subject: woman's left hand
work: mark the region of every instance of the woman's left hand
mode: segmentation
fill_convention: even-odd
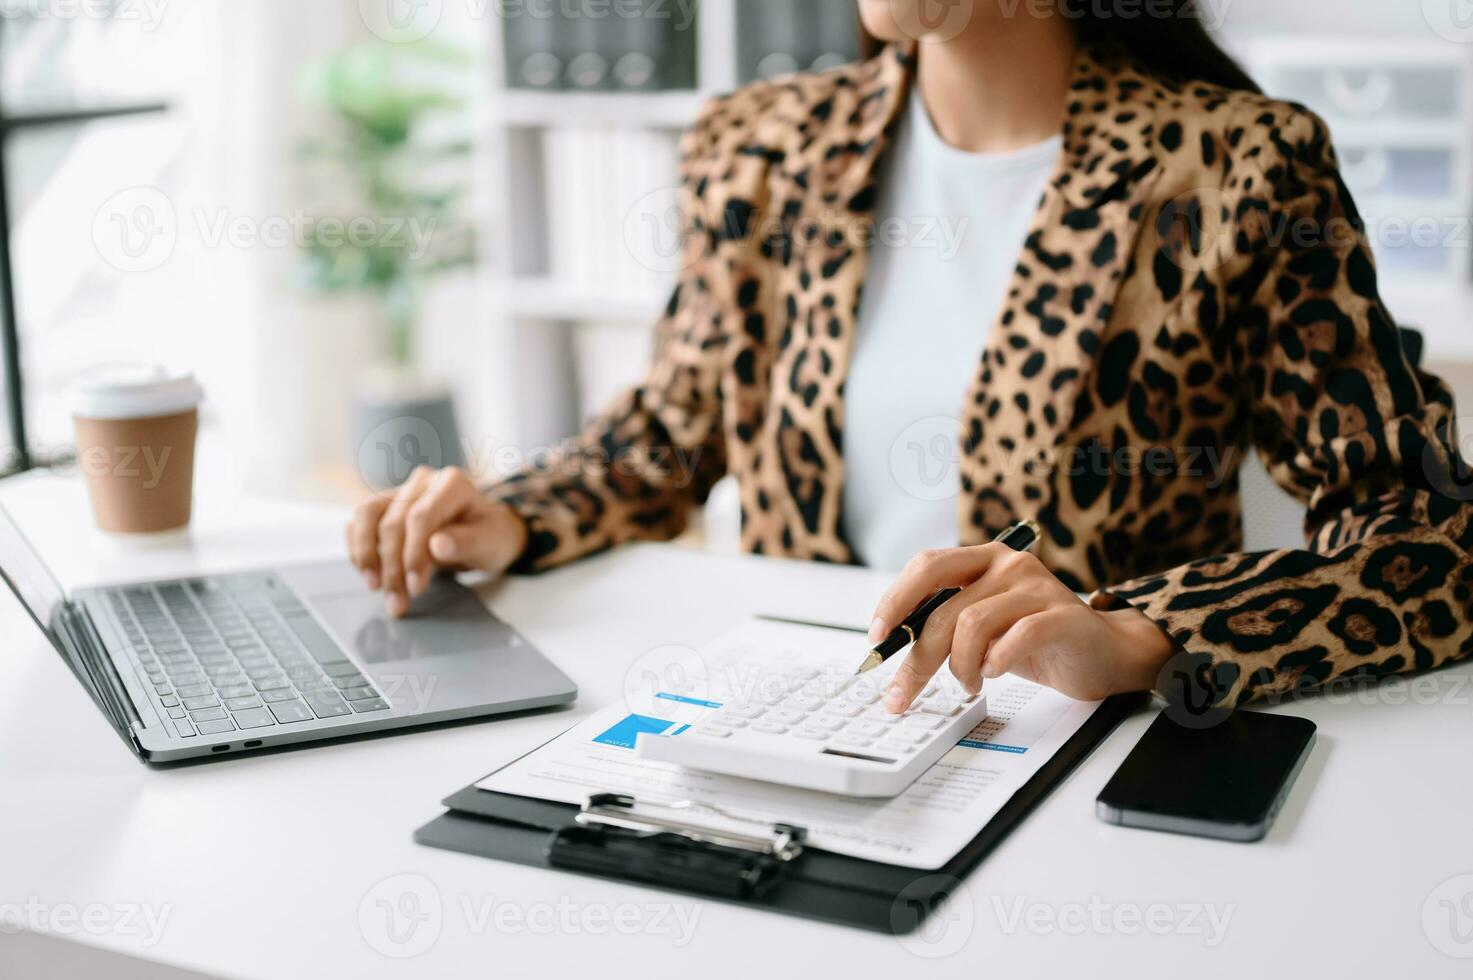
[[[948,658],[953,675],[972,694],[981,690],[982,680],[1009,672],[1082,700],[1095,700],[1117,693],[1150,689],[1176,647],[1165,632],[1138,610],[1099,611],[1084,603],[1031,554],[1015,552],[1001,543],[924,552],[914,558],[878,603],[870,634],[871,643],[880,640],[938,588],[957,587],[963,590],[933,613],[896,674],[883,704],[895,714],[904,711]]]

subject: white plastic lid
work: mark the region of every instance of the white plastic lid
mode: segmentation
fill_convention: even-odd
[[[72,414],[80,418],[109,420],[147,418],[181,413],[197,407],[204,393],[190,372],[173,372],[159,364],[109,364],[87,371],[71,387]]]

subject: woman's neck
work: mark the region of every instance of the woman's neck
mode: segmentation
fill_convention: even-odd
[[[966,31],[952,39],[920,44],[918,53],[917,86],[936,130],[947,143],[963,151],[979,153],[1006,152],[1032,145],[1059,133],[1076,43],[1074,31],[1062,17],[1023,17],[1006,18],[984,30]]]

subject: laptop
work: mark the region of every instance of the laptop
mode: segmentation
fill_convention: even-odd
[[[68,596],[7,511],[0,506],[0,574],[135,754],[150,764],[226,755],[565,704],[576,699],[576,685],[511,627],[495,618],[473,593],[449,577],[438,578],[402,620],[386,617],[381,597],[369,591],[350,562],[339,561],[85,589]]]

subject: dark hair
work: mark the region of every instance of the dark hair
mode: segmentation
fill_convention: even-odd
[[[1072,22],[1081,41],[1085,43],[1108,42],[1113,43],[1155,72],[1184,81],[1198,81],[1230,89],[1260,92],[1260,88],[1241,66],[1210,36],[1197,13],[1197,0],[1160,0],[1142,9],[1133,2],[1134,11],[1128,16],[1112,12],[1117,0],[1054,0],[1059,14]],[[884,45],[861,27],[861,52],[864,59],[877,55]]]

